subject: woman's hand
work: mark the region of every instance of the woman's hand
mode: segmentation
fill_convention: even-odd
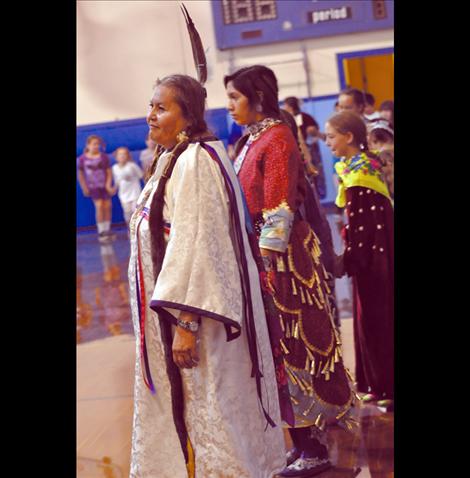
[[[83,195],[86,197],[90,197],[90,192],[88,188],[86,187],[87,188],[83,188]]]
[[[268,249],[260,248],[260,250],[263,261],[265,272],[261,274],[261,285],[264,291],[269,293],[273,296],[276,292],[275,285],[275,277],[274,266],[276,262],[276,253]]]
[[[107,185],[106,189],[108,193],[110,196],[114,196],[115,195],[117,191],[117,187],[113,187],[109,186],[109,188]]]
[[[306,165],[306,171],[309,176],[314,176],[314,177],[319,175],[319,172],[317,168],[315,167],[311,161],[308,161]]]
[[[172,345],[173,359],[176,365],[180,368],[192,368],[197,366],[199,361],[198,341],[197,334],[177,326],[176,329]]]

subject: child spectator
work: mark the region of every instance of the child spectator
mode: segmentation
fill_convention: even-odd
[[[102,138],[96,135],[92,135],[87,138],[84,153],[77,159],[78,175],[78,180],[83,192],[84,196],[91,198],[95,207],[95,215],[98,233],[98,238],[100,242],[109,242],[114,237],[110,229],[111,223],[111,205],[112,185],[112,174],[108,155],[100,150],[105,147]]]
[[[394,224],[392,203],[388,189],[384,181],[380,159],[369,150],[367,143],[367,131],[364,123],[357,115],[350,112],[342,112],[331,117],[326,124],[327,145],[335,156],[341,157],[341,161],[335,165],[340,182],[336,205],[346,209],[348,223],[343,231],[346,244],[343,260],[344,270],[353,280],[354,302],[354,334],[356,365],[356,377],[359,392],[368,393],[364,400],[378,400],[378,406],[393,407],[394,377],[394,247],[393,234]]]
[[[143,172],[133,160],[128,147],[121,147],[116,150],[115,155],[117,163],[112,166],[112,172],[115,184],[113,191],[113,195],[117,192],[123,211],[126,223],[129,224],[130,218],[136,207],[137,200],[141,192],[141,187],[140,180],[143,176]]]

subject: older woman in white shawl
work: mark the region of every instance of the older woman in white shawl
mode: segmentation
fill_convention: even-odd
[[[160,152],[131,221],[131,255],[129,269],[132,313],[136,339],[135,400],[130,477],[135,478],[180,478],[196,476],[202,478],[271,478],[285,466],[285,453],[274,370],[256,265],[250,247],[243,202],[237,179],[222,143],[208,133],[204,118],[205,91],[197,81],[185,75],[172,75],[158,82],[151,101],[147,118],[152,139],[160,145]]]

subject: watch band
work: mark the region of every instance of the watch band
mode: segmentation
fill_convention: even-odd
[[[194,333],[198,331],[199,327],[199,322],[197,321],[192,321],[188,322],[178,319],[177,321],[177,325],[189,331]]]

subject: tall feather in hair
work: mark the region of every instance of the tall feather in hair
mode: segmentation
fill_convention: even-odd
[[[185,18],[188,31],[190,38],[195,66],[197,71],[198,80],[203,86],[207,79],[207,64],[205,55],[201,39],[199,34],[184,4],[181,4],[181,9]]]

